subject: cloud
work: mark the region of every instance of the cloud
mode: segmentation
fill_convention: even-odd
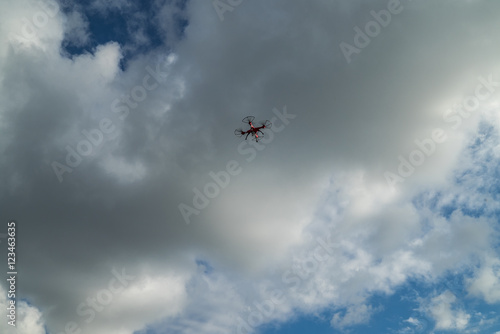
[[[435,329],[440,330],[463,330],[467,328],[471,316],[462,309],[455,306],[457,299],[455,295],[449,291],[447,291],[437,296],[432,298],[426,308],[429,314],[436,322]]]
[[[339,312],[334,314],[333,318],[331,320],[331,324],[334,328],[341,329],[347,326],[351,326],[366,323],[368,323],[371,317],[374,312],[373,308],[371,306],[363,305],[350,306],[343,315]]]
[[[32,305],[31,305],[25,301],[18,301],[15,305],[15,318],[11,320],[8,316],[11,314],[11,310],[8,310],[8,307],[11,307],[10,299],[7,299],[7,290],[4,290],[2,286],[0,286],[0,315],[3,319],[0,323],[0,329],[2,333],[9,334],[19,333],[20,334],[45,334],[44,323],[44,319],[41,311]],[[15,324],[15,326],[9,325],[8,321],[16,320],[11,324]]]
[[[87,17],[83,14],[77,11],[70,12],[66,16],[65,39],[66,43],[73,46],[79,47],[83,47],[87,45],[90,41],[89,24]]]
[[[500,262],[497,258],[487,257],[484,264],[477,270],[473,278],[468,280],[468,286],[467,290],[470,295],[481,297],[488,303],[492,304],[500,301],[500,274],[499,270],[500,266]]]

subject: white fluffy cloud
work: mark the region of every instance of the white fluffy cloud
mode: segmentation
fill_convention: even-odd
[[[468,284],[468,291],[471,295],[480,297],[489,303],[498,303],[500,300],[500,260],[497,258],[487,257],[484,264],[478,270],[473,278],[469,279]]]
[[[467,327],[470,317],[466,312],[455,305],[457,300],[456,296],[449,291],[447,291],[431,299],[427,308],[428,312],[436,322],[435,328],[439,330],[463,330]]]
[[[348,307],[344,315],[340,313],[335,313],[331,321],[331,325],[336,328],[343,329],[344,327],[366,323],[369,321],[373,311],[372,306],[363,305],[359,305]]]
[[[12,334],[16,333],[21,334],[45,334],[44,323],[42,312],[34,306],[18,299],[14,305],[15,309],[11,306],[11,299],[7,298],[7,292],[0,284],[0,315],[3,319],[0,323],[0,330],[6,334]],[[13,314],[14,318],[10,318]],[[10,306],[11,310],[8,309]]]
[[[73,46],[80,47],[86,46],[90,41],[90,35],[88,30],[89,28],[89,24],[88,20],[85,15],[77,11],[72,11],[74,12],[68,13],[66,18],[65,37],[66,42]]]

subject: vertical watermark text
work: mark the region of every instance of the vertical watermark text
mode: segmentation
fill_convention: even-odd
[[[16,260],[16,221],[9,221],[7,224],[7,251],[8,249],[7,258],[7,285],[8,289],[7,294],[7,311],[8,325],[15,327],[16,325],[16,281],[17,277]]]

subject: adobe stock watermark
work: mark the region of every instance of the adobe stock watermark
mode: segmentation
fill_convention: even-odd
[[[229,12],[227,11],[231,12],[237,7],[243,3],[243,0],[213,0],[212,4],[221,22],[224,21],[224,13]]]
[[[332,232],[326,238],[316,237],[317,246],[299,261],[292,265],[290,269],[286,270],[282,273],[282,282],[287,289],[293,289],[303,285],[306,280],[310,279],[315,272],[319,269],[321,264],[334,257],[334,251],[341,246],[332,240]],[[254,301],[252,307],[248,307],[249,312],[245,319],[240,315],[237,316],[237,334],[248,334],[254,332],[258,326],[262,325],[266,321],[272,320],[273,315],[275,315],[277,307],[286,301],[285,290],[279,289],[274,289],[268,293],[268,299],[259,302]]]
[[[407,178],[413,175],[417,167],[422,166],[426,160],[436,152],[437,145],[446,142],[448,136],[445,130],[441,128],[435,128],[429,137],[422,140],[417,139],[413,140],[417,148],[410,152],[407,159],[401,155],[398,156],[399,164],[397,170],[397,174],[391,171],[384,172],[384,176],[388,185],[392,187],[399,183],[403,183]],[[475,87],[474,94],[465,97],[460,104],[446,111],[443,115],[444,122],[453,124],[448,124],[452,130],[458,129],[462,123],[462,120],[470,117],[472,112],[476,111],[480,107],[481,103],[489,99],[495,91],[495,87],[499,87],[500,83],[493,80],[492,73],[486,78],[482,76],[478,77],[479,84]]]
[[[17,306],[16,304],[17,300],[16,295],[17,267],[16,259],[17,259],[16,253],[17,255],[16,243],[17,239],[16,232],[17,225],[15,221],[9,221],[7,224],[7,236],[8,234],[7,243],[8,249],[7,258],[7,280],[9,288],[7,295],[8,301],[9,306],[7,308],[8,312],[7,317],[10,321],[6,322],[11,326],[16,327],[16,310]]]
[[[178,208],[186,224],[190,224],[192,215],[199,215],[203,209],[207,207],[214,198],[218,197],[222,190],[228,186],[232,178],[238,175],[244,170],[239,162],[235,160],[231,160],[227,162],[224,170],[217,172],[209,171],[209,176],[213,182],[208,182],[200,189],[196,187],[192,189],[194,194],[192,201],[192,206],[184,203],[179,203]],[[287,113],[287,107],[284,105],[282,112],[276,108],[272,109],[275,116],[271,118],[272,128],[264,129],[265,136],[257,142],[244,140],[239,144],[237,150],[240,155],[247,156],[245,160],[249,163],[257,157],[259,151],[263,151],[274,139],[274,134],[283,131],[285,126],[289,124],[291,119],[295,119],[296,115]],[[281,124],[277,123],[278,119]]]
[[[54,0],[47,0],[45,1],[37,1],[37,5],[40,9],[31,16],[31,18],[23,17],[22,20],[22,26],[19,32],[14,33],[10,32],[8,35],[8,39],[16,54],[19,52],[20,46],[28,42],[32,41],[38,36],[38,32],[48,24],[49,20],[55,17],[60,12],[60,5]]]
[[[105,142],[114,139],[118,136],[117,126],[110,118],[104,117],[99,122],[94,128],[87,130],[85,129],[81,131],[82,139],[73,146],[65,145],[66,156],[62,163],[56,160],[52,161],[51,166],[60,184],[64,181],[63,174],[70,173],[81,164],[85,157],[91,156],[95,150]],[[111,113],[117,114],[119,121],[124,121],[131,109],[135,109],[148,97],[148,93],[150,93],[157,89],[165,80],[169,73],[166,68],[176,61],[176,55],[170,54],[163,63],[158,62],[154,70],[149,65],[144,68],[146,73],[143,77],[141,83],[136,85],[129,90],[128,94],[113,100],[110,106]]]
[[[377,12],[373,10],[369,12],[374,19],[369,21],[365,24],[363,31],[358,25],[354,27],[355,34],[353,38],[353,45],[343,41],[339,45],[340,48],[347,62],[350,63],[354,54],[358,54],[370,44],[372,40],[380,34],[383,28],[387,28],[392,21],[393,16],[400,14],[404,8],[400,0],[389,0],[387,4],[387,9],[383,9]]]
[[[76,309],[76,313],[84,323],[88,324],[95,320],[96,314],[102,312],[107,306],[111,304],[116,295],[124,291],[135,278],[135,276],[131,276],[126,274],[124,269],[120,272],[113,268],[111,272],[113,276],[110,280],[107,287],[98,291],[95,296],[89,297],[83,302],[78,305]],[[56,333],[59,334],[80,334],[82,331],[82,321],[70,321],[65,324],[64,331]]]

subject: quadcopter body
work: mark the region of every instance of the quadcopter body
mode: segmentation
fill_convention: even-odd
[[[246,116],[242,121],[242,122],[247,124],[251,127],[248,130],[244,131],[244,130],[240,128],[235,130],[234,132],[236,136],[241,137],[245,134],[245,139],[246,141],[249,136],[251,136],[251,138],[257,142],[260,140],[258,139],[264,137],[264,131],[263,133],[262,129],[269,128],[272,126],[271,122],[267,120],[259,123],[261,125],[259,126],[255,126],[253,122],[255,118],[254,116]]]

